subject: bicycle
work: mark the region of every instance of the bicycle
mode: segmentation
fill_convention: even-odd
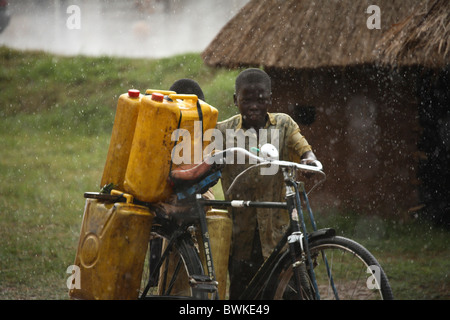
[[[167,215],[167,210],[148,203],[138,203],[150,207],[156,214],[152,229],[152,240],[164,239],[165,245],[161,253],[153,247],[150,251],[149,257],[156,252],[157,259],[146,259],[150,262],[145,268],[146,277],[140,295],[140,299],[218,299],[217,284],[211,251],[203,248],[210,248],[205,212],[204,208],[209,206],[225,208],[234,206],[245,207],[280,208],[289,211],[290,225],[283,237],[248,285],[239,299],[299,299],[303,300],[334,299],[393,299],[393,294],[386,274],[374,256],[366,249],[355,241],[337,235],[333,228],[318,229],[309,202],[303,182],[296,181],[297,171],[317,173],[324,178],[317,183],[325,181],[325,175],[319,162],[318,167],[277,160],[272,157],[260,157],[242,148],[231,148],[218,153],[190,170],[173,171],[172,179],[177,183],[175,189],[182,205],[173,205],[171,214]],[[226,164],[224,154],[239,152],[260,162],[240,173],[236,180],[243,176],[248,170],[265,165],[278,165],[282,170],[286,191],[286,202],[266,202],[235,200],[207,200],[200,195],[216,183],[220,177],[221,169]],[[313,231],[307,231],[304,215],[306,209]],[[210,263],[205,268],[202,262],[201,255]],[[180,278],[184,285],[177,289]],[[174,265],[168,267],[169,262]]]

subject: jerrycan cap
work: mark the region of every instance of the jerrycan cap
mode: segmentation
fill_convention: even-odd
[[[159,102],[163,102],[164,98],[164,95],[160,93],[155,92],[153,93],[152,94],[152,98],[150,98],[154,101]]]
[[[129,89],[128,92],[129,97],[134,98],[138,98],[140,94],[140,91],[136,89]]]

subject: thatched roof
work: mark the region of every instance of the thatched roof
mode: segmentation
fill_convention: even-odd
[[[236,67],[241,66],[259,66],[285,68],[312,68],[334,66],[345,66],[368,63],[374,63],[378,58],[374,51],[376,44],[382,36],[392,25],[401,21],[412,12],[419,0],[259,0],[251,0],[219,33],[202,54],[205,63],[214,66]],[[366,22],[373,12],[367,13],[368,6],[376,3],[381,11],[381,29],[369,29]]]
[[[430,67],[440,67],[450,64],[450,0],[437,0],[430,3],[422,4],[418,6],[413,14],[387,32],[384,37],[380,40],[379,45],[381,62],[392,65],[422,65]]]

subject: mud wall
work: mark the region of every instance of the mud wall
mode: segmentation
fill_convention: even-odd
[[[326,182],[310,196],[317,210],[351,210],[363,213],[375,213],[383,215],[403,215],[419,206],[418,186],[419,182],[417,173],[419,160],[422,154],[417,147],[422,130],[418,121],[417,101],[412,78],[407,79],[404,74],[395,74],[369,66],[343,69],[328,69],[304,71],[274,70],[266,70],[272,76],[274,101],[272,111],[284,112],[289,114],[295,119],[323,165],[327,176]]]

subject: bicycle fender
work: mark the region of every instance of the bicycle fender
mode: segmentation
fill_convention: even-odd
[[[308,235],[308,243],[310,243],[319,239],[326,238],[331,238],[335,236],[336,234],[335,230],[331,228],[323,228],[325,229],[320,229],[309,234]]]

